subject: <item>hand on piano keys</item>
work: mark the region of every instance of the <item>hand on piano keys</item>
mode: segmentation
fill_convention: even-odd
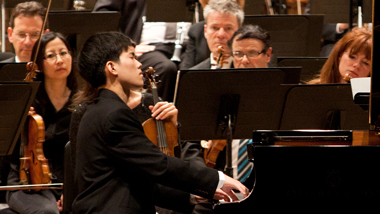
[[[225,175],[225,181],[223,186],[219,189],[217,189],[214,195],[214,199],[217,200],[224,200],[225,202],[229,202],[241,200],[241,198],[239,199],[234,191],[235,190],[239,191],[244,197],[245,199],[249,194],[249,189],[245,186],[239,181],[230,177],[230,176]]]

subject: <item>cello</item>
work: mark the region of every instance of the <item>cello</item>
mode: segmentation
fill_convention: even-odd
[[[167,155],[175,157],[176,156],[175,147],[178,147],[178,131],[176,126],[169,120],[156,120],[153,118],[149,118],[151,119],[146,120],[143,124],[144,131],[149,140],[155,144],[161,151]],[[152,92],[153,96],[154,106],[159,100],[158,93],[156,84],[157,84],[155,72],[153,68],[149,67],[145,72],[145,76],[150,84],[150,88]]]

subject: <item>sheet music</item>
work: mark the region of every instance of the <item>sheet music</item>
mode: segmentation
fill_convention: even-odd
[[[370,93],[371,79],[370,77],[365,77],[361,78],[353,78],[350,80],[351,84],[353,99],[357,93]]]

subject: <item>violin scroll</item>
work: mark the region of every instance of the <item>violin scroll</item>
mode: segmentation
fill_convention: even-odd
[[[353,78],[352,77],[348,72],[343,78],[344,81],[347,82],[351,82],[349,81]]]
[[[36,63],[32,62],[28,62],[26,66],[27,71],[28,71],[27,75],[24,80],[24,81],[29,82],[31,82],[36,79],[37,74],[41,71],[38,70],[38,67]]]

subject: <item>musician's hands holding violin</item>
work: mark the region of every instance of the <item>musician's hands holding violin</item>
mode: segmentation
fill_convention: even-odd
[[[156,119],[157,120],[162,120],[167,119],[171,121],[176,126],[178,126],[177,118],[178,114],[178,109],[172,104],[174,103],[164,102],[159,102],[154,106],[149,106],[149,108],[152,112],[152,117]]]

